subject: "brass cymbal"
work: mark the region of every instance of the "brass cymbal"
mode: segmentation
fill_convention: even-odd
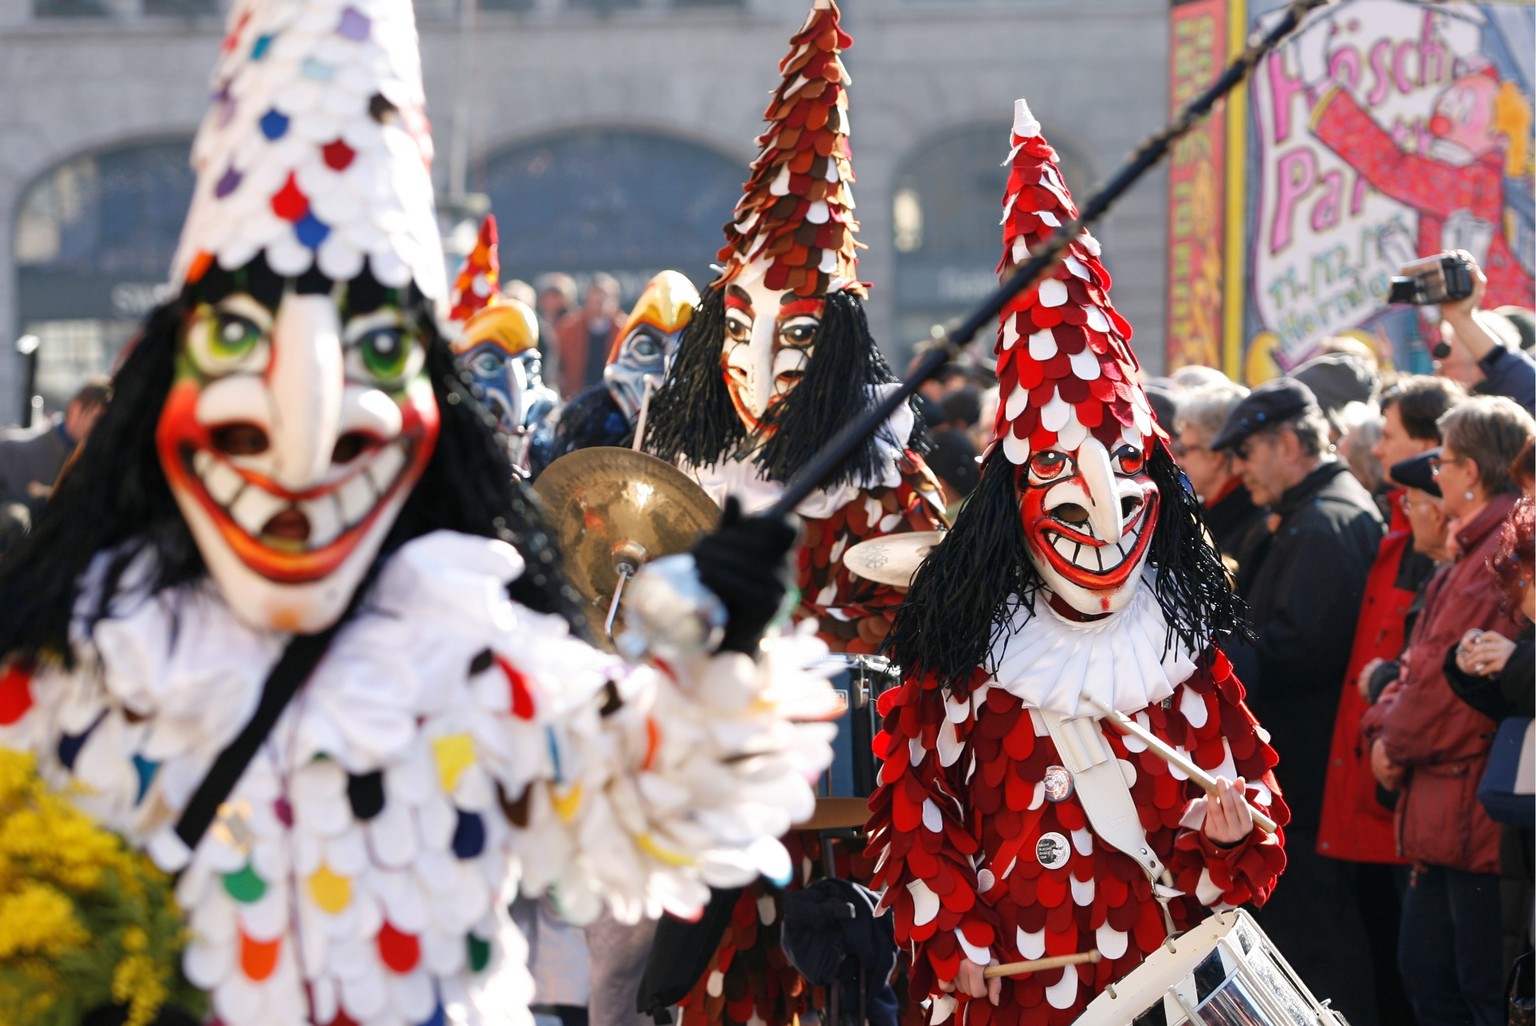
[[[908,588],[917,569],[947,532],[941,530],[892,534],[864,541],[849,548],[844,555],[844,564],[851,573],[869,580],[903,589]]]
[[[604,621],[624,564],[635,568],[657,558],[683,552],[718,522],[720,511],[705,491],[675,467],[650,455],[621,447],[594,447],[574,451],[554,461],[534,482],[533,489],[543,503],[561,549],[569,581],[586,600],[586,613],[597,637],[602,638]]]

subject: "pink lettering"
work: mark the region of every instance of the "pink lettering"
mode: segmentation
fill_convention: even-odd
[[[1394,70],[1396,85],[1399,92],[1406,94],[1411,91],[1415,84],[1415,78],[1406,72],[1405,67],[1408,58],[1418,58],[1417,47],[1413,41],[1404,41],[1397,46],[1394,56]],[[1420,75],[1422,77],[1422,59],[1418,60]]]
[[[1306,88],[1298,76],[1291,75],[1286,68],[1282,52],[1270,55],[1266,64],[1273,106],[1276,145],[1284,143],[1290,134],[1291,108],[1297,94],[1301,94],[1305,103]]]
[[[1270,233],[1271,256],[1287,248],[1291,242],[1293,221],[1297,204],[1313,187],[1317,179],[1317,158],[1310,149],[1299,148],[1282,155],[1276,163],[1277,203]]]
[[[1423,16],[1420,43],[1420,86],[1446,81],[1450,78],[1449,55],[1443,42],[1433,33],[1434,15],[1426,10]]]
[[[1361,72],[1359,53],[1354,47],[1341,47],[1329,55],[1329,74],[1331,81],[1348,88],[1352,93],[1357,92]]]
[[[1313,207],[1310,219],[1310,225],[1314,232],[1323,233],[1337,226],[1340,221],[1340,203],[1342,196],[1343,173],[1339,171],[1331,171],[1324,174],[1321,180],[1324,190],[1323,196]]]
[[[1386,98],[1390,86],[1391,74],[1390,66],[1392,42],[1388,39],[1380,39],[1372,45],[1370,52],[1370,65],[1373,75],[1372,86],[1365,99],[1365,105],[1370,106],[1378,105]]]

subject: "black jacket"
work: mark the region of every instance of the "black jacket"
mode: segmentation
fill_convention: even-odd
[[[1203,519],[1222,556],[1228,558],[1240,569],[1247,562],[1251,561],[1254,549],[1268,537],[1264,524],[1268,515],[1267,511],[1255,505],[1246,487],[1239,484],[1222,498],[1203,509]]]
[[[1261,724],[1270,732],[1281,762],[1275,771],[1293,814],[1292,830],[1315,835],[1340,685],[1347,667],[1364,586],[1383,533],[1382,519],[1368,491],[1359,484],[1342,462],[1325,463],[1284,494],[1274,510],[1280,517],[1276,530],[1256,548],[1239,576],[1239,589],[1248,606],[1256,640],[1253,645],[1231,643],[1226,647],[1248,692],[1247,702]]]

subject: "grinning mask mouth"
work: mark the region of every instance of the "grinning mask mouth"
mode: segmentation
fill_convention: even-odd
[[[1033,453],[1018,472],[1021,516],[1030,558],[1047,589],[1079,615],[1096,616],[1121,610],[1134,592],[1149,551],[1160,503],[1157,488],[1147,472],[1147,445],[1123,441],[1112,451],[1091,435],[1076,450],[1044,449]]]
[[[157,447],[168,482],[214,579],[237,614],[255,626],[304,633],[320,631],[340,617],[430,458],[438,435],[438,409],[425,369],[425,344],[402,309],[389,302],[367,311],[346,311],[343,287],[335,295],[284,293],[273,308],[242,292],[196,306],[182,331],[173,386],[157,423]]]

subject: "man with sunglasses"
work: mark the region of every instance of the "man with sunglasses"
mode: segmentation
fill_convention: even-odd
[[[1270,732],[1285,770],[1286,794],[1295,815],[1288,830],[1288,865],[1280,899],[1257,913],[1262,926],[1293,962],[1316,950],[1315,963],[1295,966],[1317,993],[1358,994],[1368,1004],[1373,973],[1363,918],[1358,914],[1349,865],[1318,854],[1315,848],[1338,691],[1350,656],[1355,625],[1367,576],[1382,537],[1381,517],[1372,498],[1328,445],[1328,424],[1312,392],[1300,381],[1282,376],[1257,387],[1233,407],[1210,449],[1233,454],[1233,467],[1257,505],[1270,509],[1269,531],[1242,566],[1237,587],[1250,608],[1255,642],[1224,646],[1248,691],[1248,705]],[[1348,1009],[1351,1021],[1374,1022],[1373,1010],[1355,1003]],[[1316,945],[1316,925],[1331,922],[1332,944]]]

